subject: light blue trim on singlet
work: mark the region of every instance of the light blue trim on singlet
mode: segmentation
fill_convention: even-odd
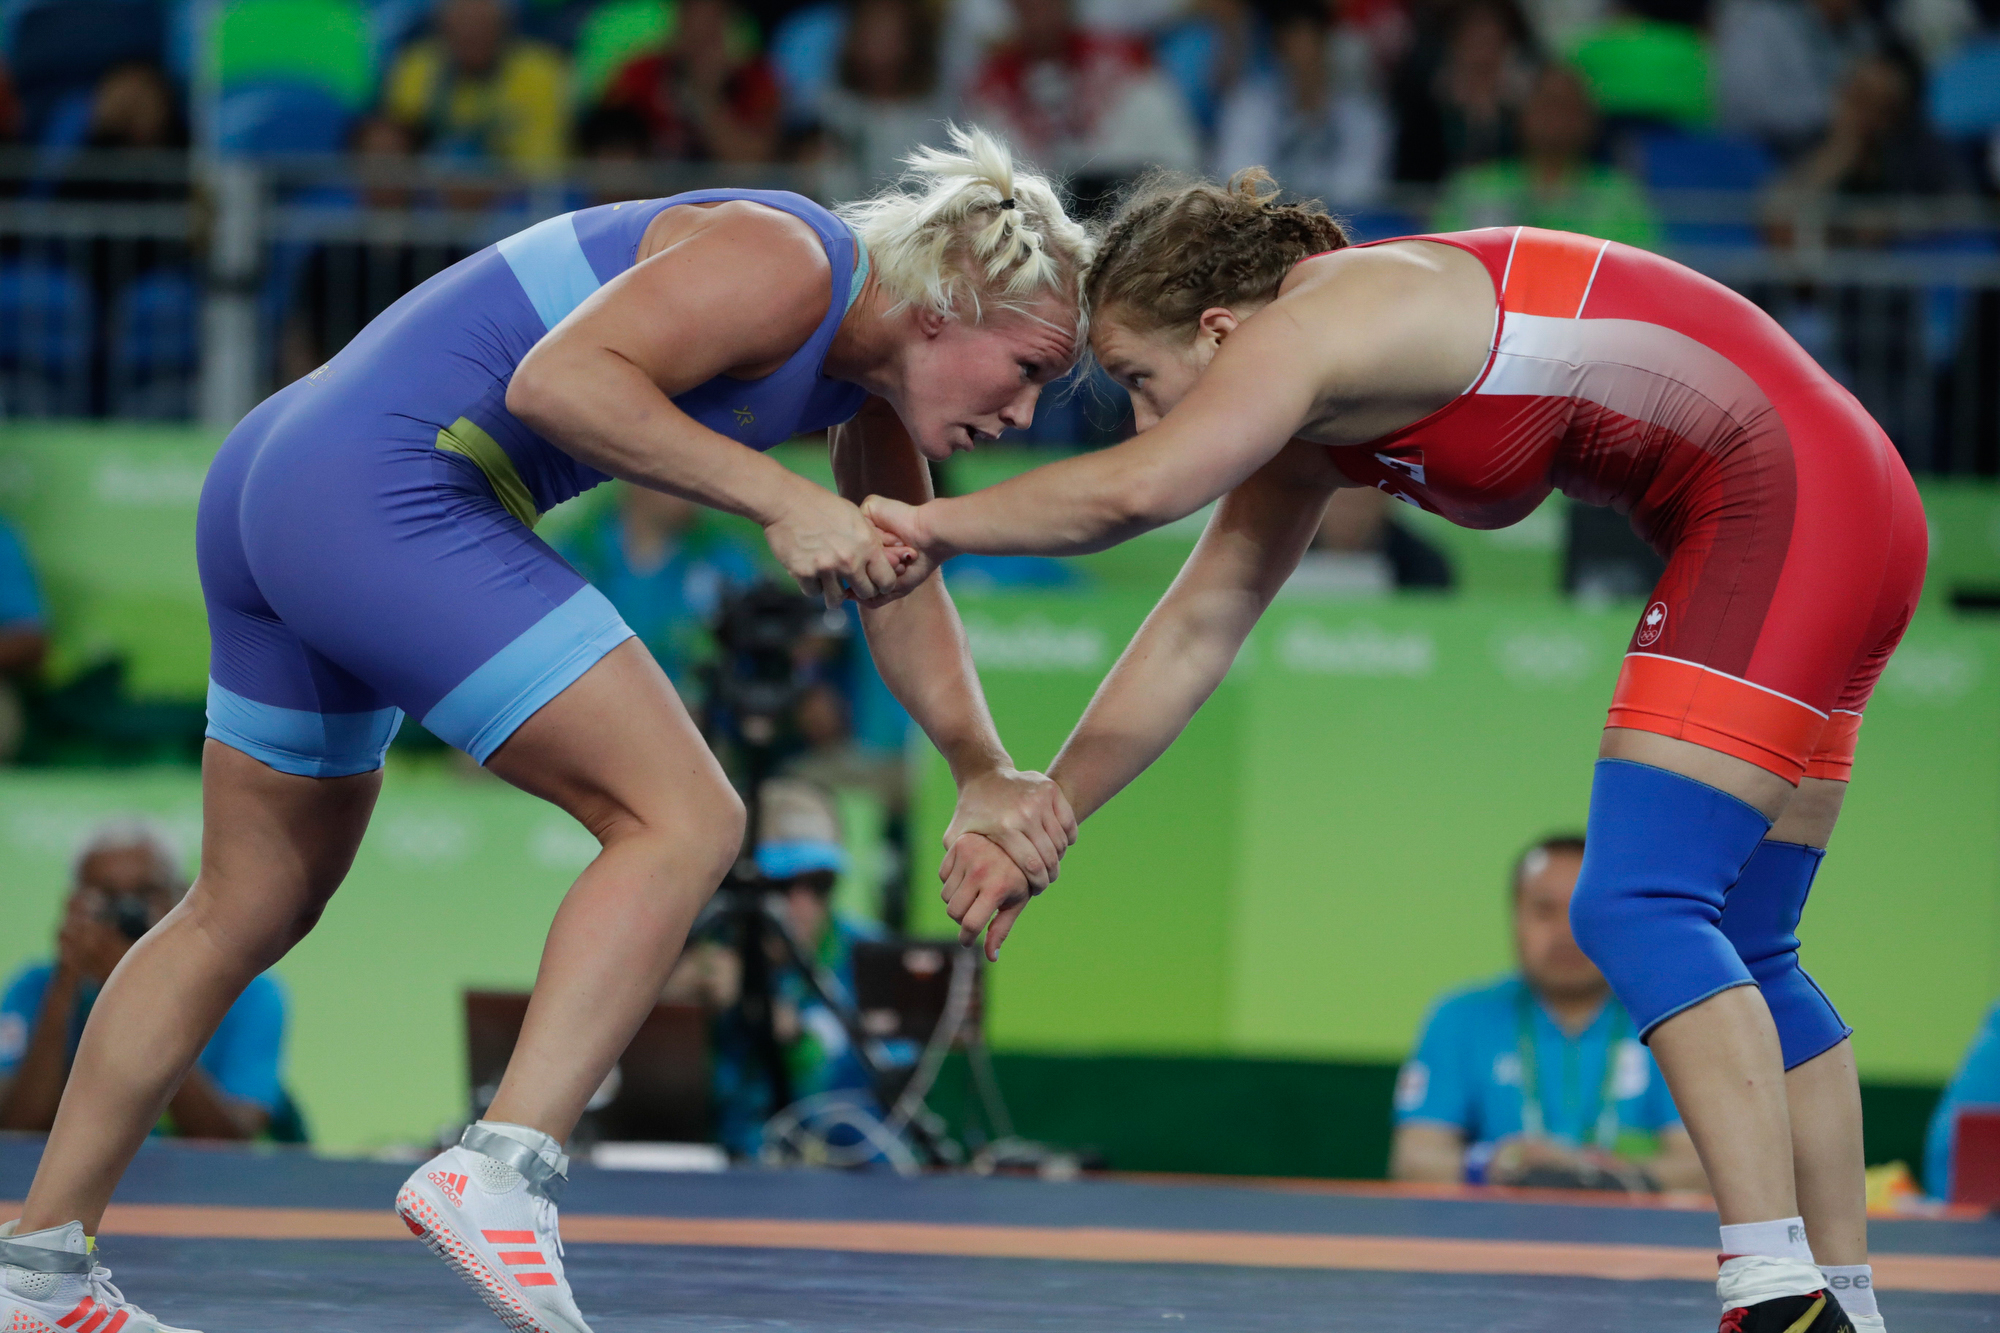
[[[850,226],[848,229],[855,248],[855,260],[849,291],[843,312],[851,307],[858,298],[870,273],[870,259],[868,250],[857,232]]]
[[[278,771],[307,777],[330,778],[369,772],[382,768],[386,751],[403,721],[403,711],[393,707],[369,712],[328,714],[289,708],[253,701],[224,688],[211,679],[208,685],[206,735],[247,754]]]
[[[586,584],[466,677],[425,714],[421,722],[429,731],[483,763],[526,720],[633,633],[599,590]]]
[[[599,288],[600,282],[585,255],[575,230],[572,213],[547,219],[499,242],[496,247],[515,275],[547,329],[552,329]]]

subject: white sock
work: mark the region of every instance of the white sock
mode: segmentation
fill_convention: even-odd
[[[1721,1253],[1724,1257],[1757,1256],[1814,1263],[1801,1216],[1763,1222],[1720,1226]]]
[[[1854,1265],[1820,1265],[1829,1287],[1850,1316],[1861,1317],[1877,1316],[1879,1311],[1873,1285],[1871,1264]]]
[[[480,1127],[529,1147],[544,1159],[552,1167],[561,1170],[567,1164],[559,1143],[553,1137],[531,1127],[505,1122],[482,1120],[477,1122]]]

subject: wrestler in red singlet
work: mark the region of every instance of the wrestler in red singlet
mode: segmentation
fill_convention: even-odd
[[[1458,398],[1414,424],[1363,446],[1329,448],[1341,472],[1468,528],[1501,528],[1526,517],[1552,490],[1630,515],[1636,529],[1669,562],[1633,636],[1611,705],[1610,724],[1684,739],[1742,758],[1796,783],[1800,777],[1848,778],[1862,709],[1919,600],[1928,538],[1917,489],[1890,441],[1865,410],[1758,307],[1721,284],[1653,254],[1611,241],[1522,227],[1417,237],[1466,250],[1486,264],[1498,297],[1491,353],[1479,377]]]

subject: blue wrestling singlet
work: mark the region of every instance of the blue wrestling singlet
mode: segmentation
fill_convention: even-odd
[[[210,470],[201,498],[196,545],[212,640],[207,735],[286,773],[328,778],[378,769],[405,712],[482,763],[524,721],[631,634],[610,604],[531,530],[543,511],[607,479],[510,415],[504,400],[513,371],[534,344],[602,285],[633,266],[646,226],[673,205],[745,199],[797,216],[818,232],[832,267],[833,301],[815,333],[773,374],[753,381],[718,377],[672,399],[695,420],[756,450],[852,418],[866,391],[820,374],[826,351],[866,275],[867,257],[845,224],[817,204],[788,192],[712,190],[583,210],[547,220],[457,263],[395,302],[323,367],[260,404],[229,435]]]

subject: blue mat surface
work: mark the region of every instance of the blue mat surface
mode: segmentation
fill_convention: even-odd
[[[596,1333],[747,1330],[841,1333],[955,1330],[965,1333],[1124,1333],[1128,1330],[1202,1330],[1206,1333],[1504,1333],[1710,1333],[1717,1317],[1706,1283],[1306,1270],[580,1243],[567,1249],[572,1282]],[[1059,1184],[1020,1180],[750,1171],[696,1177],[604,1172],[577,1166],[565,1214],[917,1222],[1698,1246],[1714,1244],[1713,1214],[1579,1204],[1377,1198],[1225,1184],[1090,1180]],[[211,1333],[486,1332],[500,1327],[470,1293],[413,1241],[177,1240],[111,1236],[105,1254],[126,1294],[165,1318]],[[409,1166],[150,1142],[117,1195],[122,1202],[385,1211]],[[1896,1333],[2000,1333],[2000,1297],[1893,1293],[1883,1299]],[[2000,1256],[2000,1222],[1895,1221],[1873,1228],[1879,1252]],[[36,1139],[0,1136],[0,1198],[21,1198],[40,1152]]]

